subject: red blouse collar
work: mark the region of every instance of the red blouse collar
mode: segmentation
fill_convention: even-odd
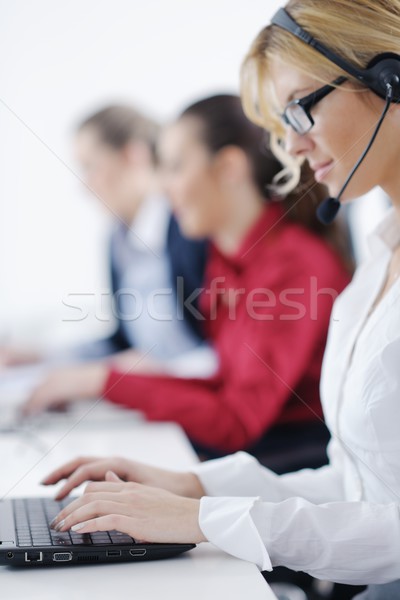
[[[212,245],[214,251],[218,254],[226,261],[237,267],[243,266],[254,259],[254,253],[256,253],[258,244],[262,241],[269,241],[274,239],[280,230],[282,224],[286,222],[284,209],[281,203],[277,201],[268,201],[258,220],[248,232],[244,238],[238,250],[233,254],[228,255],[223,253],[213,244]]]

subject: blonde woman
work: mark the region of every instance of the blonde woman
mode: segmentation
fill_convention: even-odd
[[[329,450],[330,464],[324,468],[277,476],[243,453],[201,465],[191,473],[173,474],[122,461],[81,461],[65,466],[47,480],[49,484],[68,476],[64,494],[84,479],[102,479],[105,474],[107,482],[90,484],[85,495],[62,511],[63,529],[78,526],[83,533],[118,526],[132,535],[157,541],[200,541],[207,539],[228,552],[258,564],[262,570],[281,565],[334,581],[370,585],[361,598],[389,600],[400,597],[400,439],[398,427],[400,420],[400,307],[400,172],[398,165],[400,146],[400,40],[400,0],[291,0],[271,25],[261,31],[244,63],[243,78],[247,110],[270,130],[296,181],[295,165],[307,159],[317,179],[327,185],[332,196],[337,197],[371,139],[373,143],[340,198],[346,204],[379,184],[391,198],[394,208],[371,237],[371,257],[357,272],[351,284],[335,303],[323,366],[321,388],[325,417],[333,437]],[[119,482],[116,475],[106,471],[113,471],[132,483]],[[388,53],[386,65],[376,57]],[[137,483],[164,488],[155,490]]]

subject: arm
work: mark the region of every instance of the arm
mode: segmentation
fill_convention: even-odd
[[[256,498],[247,499],[215,498],[204,497],[200,502],[199,524],[206,538],[220,548],[240,558],[254,562],[263,570],[271,570],[273,566],[284,566],[294,570],[304,571],[318,578],[350,584],[386,583],[400,578],[400,518],[398,504],[376,504],[364,502],[337,502],[317,506],[299,498],[292,498],[277,504],[263,502]]]
[[[398,505],[394,503],[385,505],[362,502],[337,502],[317,506],[299,498],[291,498],[279,503],[262,502],[259,498],[217,498],[203,497],[201,501],[176,495],[158,488],[123,482],[111,471],[105,473],[106,483],[90,483],[83,496],[63,509],[52,526],[62,532],[72,527],[82,533],[116,529],[139,539],[155,542],[198,542],[207,540],[234,556],[256,563],[260,569],[272,570],[272,566],[283,565],[296,570],[303,570],[317,577],[345,583],[383,583],[400,578],[400,523]],[[53,482],[71,471],[71,465],[67,466],[46,479],[46,483]],[[95,464],[92,470],[107,468],[105,464]],[[126,477],[126,468],[121,464],[121,468]]]
[[[320,297],[318,301],[318,318],[313,318],[309,311],[300,318],[281,319],[283,308],[287,316],[297,316],[298,307],[277,305],[266,308],[254,319],[245,306],[235,320],[223,323],[220,329],[225,329],[218,339],[221,368],[218,376],[208,380],[188,379],[184,380],[167,376],[149,377],[138,374],[126,374],[112,370],[101,393],[111,401],[143,411],[150,420],[172,420],[178,422],[192,439],[201,445],[229,452],[248,447],[259,439],[265,431],[279,419],[286,404],[291,400],[291,409],[297,411],[294,418],[300,413],[309,420],[319,418],[316,381],[328,324],[332,298]],[[301,301],[306,307],[311,305],[309,284],[303,273],[289,274],[286,269],[285,275],[276,286],[276,296],[286,286],[288,276],[292,286],[299,287],[301,281],[304,292]],[[302,397],[295,392],[301,381],[303,386],[299,391]]]
[[[333,440],[329,443],[328,452],[330,460],[329,464],[318,469],[304,469],[297,472],[282,475],[278,475],[269,469],[263,466],[252,456],[243,452],[239,452],[233,455],[195,465],[191,468],[191,472],[197,475],[207,496],[224,497],[259,497],[264,501],[277,503],[296,496],[302,497],[313,503],[318,504],[333,501],[339,501],[345,499],[341,471],[341,454],[339,443]]]

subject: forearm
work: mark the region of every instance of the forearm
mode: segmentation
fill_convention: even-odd
[[[184,379],[162,376],[124,375],[115,371],[111,371],[103,389],[103,395],[111,401],[142,411],[151,420],[174,421],[181,425],[191,439],[202,445],[227,452],[246,447],[257,440],[266,425],[265,412],[262,418],[252,402],[254,394],[258,403],[258,391],[243,389],[233,390],[232,386],[228,387],[220,384],[215,380]],[[268,411],[272,420],[276,419],[277,409],[272,399]]]
[[[344,499],[341,477],[337,467],[330,464],[319,469],[306,469],[287,475],[278,475],[263,466],[252,456],[243,452],[239,452],[230,456],[196,465],[191,469],[199,478],[208,496],[236,496],[261,497],[264,501],[273,502],[280,502],[294,496],[300,496],[316,504],[342,500]]]

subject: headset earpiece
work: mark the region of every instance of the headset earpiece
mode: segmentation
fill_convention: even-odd
[[[372,90],[384,99],[387,97],[387,89],[388,83],[392,88],[392,92],[393,96],[391,102],[400,102],[400,55],[392,53],[384,53],[374,57],[370,62],[364,72],[365,74],[365,82]]]

